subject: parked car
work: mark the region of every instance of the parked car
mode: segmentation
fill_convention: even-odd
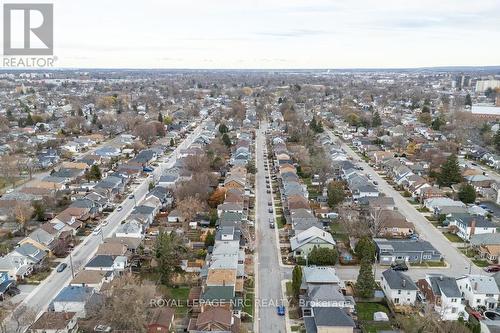
[[[99,235],[97,234],[101,233],[102,229],[101,226],[97,226],[93,231],[94,236],[95,235]]]
[[[132,193],[131,196],[130,194],[128,198],[130,199],[134,199],[135,197],[134,193],[133,195]]]
[[[58,273],[59,271],[59,273],[64,271],[66,269],[67,265],[66,263],[62,263],[58,266],[57,271]]]
[[[268,206],[272,206],[272,201],[268,201]]]
[[[394,263],[392,264],[391,265],[391,269],[395,270],[396,271],[408,271],[408,265],[407,267],[406,263]]]
[[[274,219],[270,218],[269,221],[269,225],[271,229],[274,229],[275,227]]]
[[[117,210],[118,212],[122,210],[123,208],[121,205],[117,207]]]
[[[270,188],[269,190],[268,188],[266,191],[267,194],[270,194],[271,192]]]
[[[268,211],[269,213],[273,213],[273,208],[271,207],[269,207]]]
[[[489,273],[499,272],[500,270],[500,265],[490,265],[492,266],[485,267],[484,270]]]
[[[5,292],[11,297],[17,295],[21,293],[20,289],[16,288],[18,287],[12,286]]]
[[[284,316],[285,314],[285,306],[283,305],[281,305],[277,307],[277,314],[280,316]]]

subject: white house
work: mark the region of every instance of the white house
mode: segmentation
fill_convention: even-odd
[[[468,303],[469,306],[475,309],[479,307],[483,307],[487,309],[496,309],[499,301],[500,291],[493,277],[478,275],[467,275],[457,279],[457,284],[464,298]]]
[[[447,216],[446,220],[450,226],[455,226],[457,230],[456,234],[464,240],[468,241],[472,235],[485,234],[496,233],[496,225],[494,224],[483,216],[472,215],[466,213],[464,214],[456,213]]]
[[[90,298],[94,293],[94,288],[89,287],[69,286],[65,286],[53,300],[54,311],[59,312],[75,312],[78,318],[85,318],[86,314],[85,306]]]
[[[444,276],[440,274],[427,274],[425,279],[418,280],[417,284],[420,290],[425,296],[428,302],[434,306],[434,310],[439,314],[442,320],[448,320],[453,321],[458,320],[461,316],[464,320],[468,320],[468,314],[465,309],[465,305],[462,301],[462,295],[455,278]]]
[[[399,271],[388,269],[382,273],[381,280],[381,286],[388,300],[390,300],[393,304],[398,305],[413,305],[415,304],[418,288],[411,278],[404,274]]]

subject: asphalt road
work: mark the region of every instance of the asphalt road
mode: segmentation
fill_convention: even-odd
[[[474,274],[486,274],[483,270],[474,265],[466,256],[459,252],[443,234],[438,230],[411,204],[397,191],[382,178],[378,175],[376,171],[365,162],[348,146],[342,142],[342,147],[346,152],[359,166],[363,167],[363,173],[370,175],[372,179],[378,182],[378,189],[388,197],[392,197],[399,211],[411,222],[415,225],[415,228],[421,239],[427,240],[443,255],[445,260],[448,264],[448,268],[410,268],[407,274],[415,279],[424,277],[426,273],[432,273],[447,274],[451,276],[459,276],[470,272]],[[338,270],[340,278],[351,280],[357,277],[357,268],[345,268],[339,267]],[[338,140],[332,132],[328,129],[328,133],[333,140]],[[377,276],[384,269],[380,268],[377,272]]]
[[[181,143],[177,147],[164,162],[160,163],[150,176],[142,178],[142,182],[133,189],[134,198],[129,198],[130,193],[121,204],[123,210],[119,211],[115,210],[105,219],[107,223],[101,223],[102,228],[102,232],[98,235],[91,234],[82,241],[72,252],[72,254],[63,260],[68,266],[64,271],[59,273],[55,270],[39,285],[32,291],[20,305],[26,305],[31,310],[35,312],[39,315],[46,310],[52,299],[73,279],[72,270],[75,276],[93,256],[104,239],[112,236],[119,225],[131,212],[135,205],[139,203],[144,198],[148,191],[149,183],[154,180],[158,180],[163,170],[170,168],[174,165],[179,154],[180,150],[187,148],[202,131],[203,124],[201,124]],[[9,316],[5,323],[9,333],[16,331],[16,323]],[[71,269],[71,261],[73,269]]]
[[[281,280],[283,279],[283,274],[278,261],[278,250],[275,230],[269,227],[269,218],[274,218],[274,214],[268,212],[268,202],[272,200],[272,194],[266,194],[266,182],[265,175],[270,173],[264,169],[264,152],[266,148],[265,131],[265,124],[257,130],[255,148],[256,146],[256,203],[255,207],[256,233],[257,243],[255,260],[257,261],[256,270],[256,306],[254,327],[256,332],[267,333],[271,332],[276,333],[286,333],[285,318],[278,316],[276,307],[282,304],[284,298],[282,294]]]

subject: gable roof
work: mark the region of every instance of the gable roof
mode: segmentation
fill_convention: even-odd
[[[291,238],[290,241],[292,251],[294,251],[298,248],[318,238],[329,244],[334,245],[336,244],[331,234],[314,226],[306,230]]]
[[[404,274],[399,271],[396,271],[392,269],[389,269],[381,273],[385,280],[391,289],[402,290],[418,290],[416,285],[410,277]]]

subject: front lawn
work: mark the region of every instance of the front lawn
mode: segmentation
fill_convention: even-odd
[[[473,259],[472,261],[476,266],[481,267],[481,268],[486,267],[490,265],[488,261],[487,260],[479,259]]]
[[[460,238],[460,237],[455,234],[447,232],[443,233],[443,235],[451,242],[462,243],[465,241]]]

